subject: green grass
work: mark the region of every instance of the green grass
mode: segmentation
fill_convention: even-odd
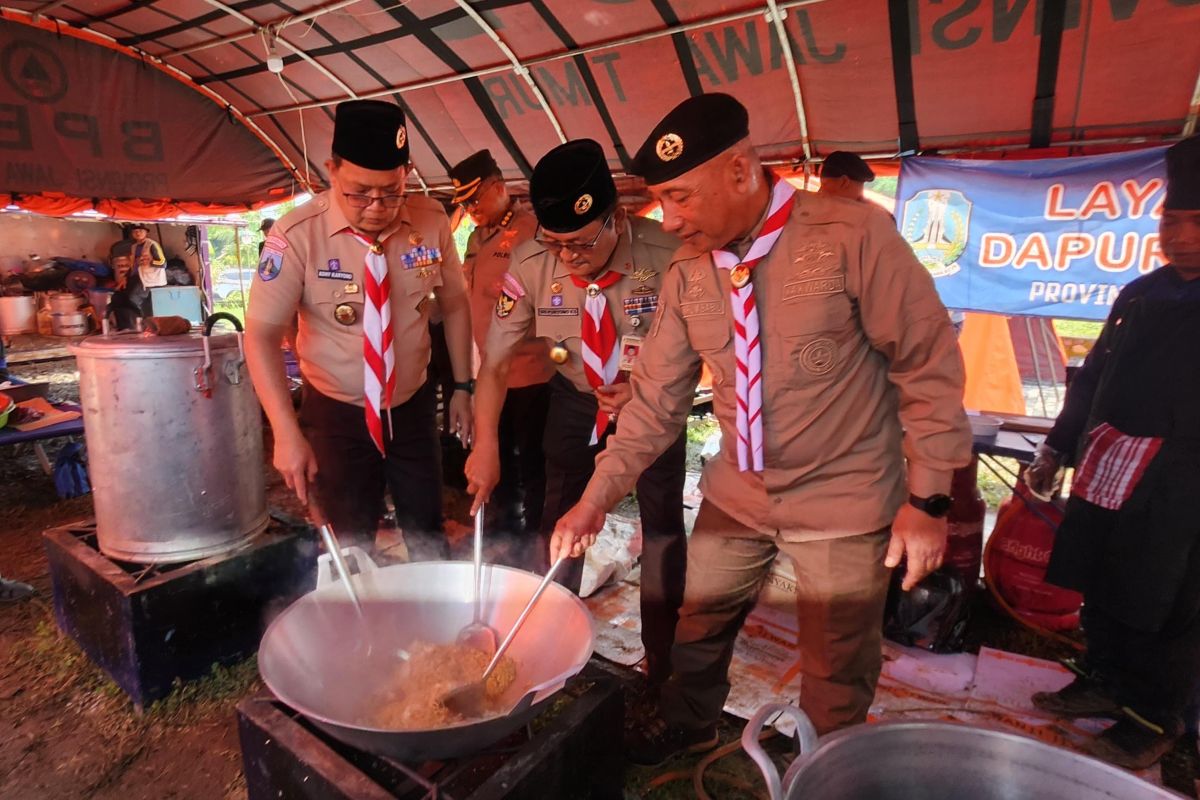
[[[1055,329],[1059,336],[1094,339],[1098,337],[1103,326],[1100,322],[1076,320],[1054,319],[1053,324]]]

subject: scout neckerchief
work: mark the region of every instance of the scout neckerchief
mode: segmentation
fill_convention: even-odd
[[[615,383],[618,373],[619,358],[616,327],[608,308],[607,299],[604,291],[621,279],[622,273],[610,271],[590,282],[578,276],[569,275],[574,285],[586,291],[585,313],[581,320],[582,358],[586,378],[592,388]],[[610,414],[598,410],[589,443],[595,445],[610,423]]]
[[[347,231],[366,246],[364,279],[365,297],[363,320],[364,390],[366,424],[371,438],[381,455],[385,454],[382,420],[383,414],[389,410],[395,384],[393,337],[390,303],[390,283],[382,241],[373,241],[352,230]]]
[[[759,320],[751,278],[752,270],[769,252],[781,233],[794,205],[795,189],[785,181],[778,180],[772,189],[770,205],[766,221],[743,259],[728,250],[713,250],[712,256],[717,268],[730,271],[731,301],[734,317],[735,337],[738,456],[739,470],[761,472],[763,468],[762,363]]]

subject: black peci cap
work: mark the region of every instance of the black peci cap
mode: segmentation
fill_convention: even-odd
[[[489,150],[485,149],[475,153],[459,162],[449,169],[449,173],[454,189],[453,204],[460,204],[469,201],[476,193],[482,184],[487,178],[500,174],[499,168]]]
[[[566,142],[553,149],[540,159],[534,169],[530,181],[530,199],[539,222],[544,229],[557,233],[568,233],[580,229],[606,212],[616,202],[617,194],[602,147],[594,140],[580,139]]]
[[[1200,135],[1194,135],[1171,146],[1166,152],[1167,186],[1164,208],[1168,210],[1200,210]]]
[[[732,96],[721,93],[708,93],[689,98],[673,108],[651,132],[633,159],[632,172],[642,177],[648,185],[657,185],[673,179],[701,165],[749,135],[749,116],[745,107]]]
[[[380,170],[392,170],[407,164],[409,160],[409,147],[404,112],[398,105],[378,100],[354,100],[341,103],[336,107],[332,152],[343,159],[365,169]]]
[[[858,182],[867,183],[875,180],[875,173],[862,158],[855,154],[845,151],[836,151],[829,154],[823,162],[820,173],[821,178],[847,177]]]

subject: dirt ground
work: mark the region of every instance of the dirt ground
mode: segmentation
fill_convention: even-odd
[[[39,596],[24,603],[0,605],[0,798],[18,800],[239,800],[246,797],[233,709],[240,698],[261,690],[254,658],[177,689],[171,696],[139,715],[122,692],[54,625],[47,568],[40,535],[44,529],[91,516],[91,496],[61,501],[28,445],[0,449],[0,575],[33,584]],[[970,635],[973,650],[984,644],[1045,657],[1059,656],[1064,649],[1037,638],[980,602]],[[699,758],[687,758],[657,770],[631,770],[627,796],[660,799],[693,797],[692,772]],[[708,792],[724,800],[763,797],[761,778],[743,753],[722,760],[707,773]],[[1163,764],[1166,784],[1194,797],[1194,781],[1199,775],[1195,738],[1186,737]],[[73,399],[75,374],[66,361],[22,368],[22,376],[51,381],[53,400]],[[298,506],[268,467],[270,501],[274,507],[299,516]],[[447,510],[456,537],[467,531],[462,495],[448,489]],[[730,720],[721,725],[722,740],[732,743],[740,734],[740,723]],[[469,543],[458,540],[455,552],[464,552]],[[61,444],[50,443],[51,460]],[[773,749],[783,750],[781,738]]]

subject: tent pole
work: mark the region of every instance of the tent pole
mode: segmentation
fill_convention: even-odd
[[[240,238],[240,232],[237,226],[231,226],[234,236],[235,263],[238,277],[240,298],[239,299],[243,321],[246,313],[247,293],[245,287],[242,272],[243,264],[240,249],[241,245]]]
[[[271,29],[270,34],[274,40],[286,47],[327,78],[351,98],[357,98],[357,94],[345,83],[301,48],[284,40],[277,29]],[[203,0],[208,4],[220,10],[226,14],[246,24],[258,26],[253,19],[234,8],[218,0]]]
[[[1035,343],[1030,318],[1024,315],[1023,320],[1029,348],[1033,364],[1043,416],[1048,416],[1048,412],[1045,399],[1043,379],[1042,371],[1037,347]]]
[[[1200,117],[1200,74],[1198,74],[1190,105],[1189,111],[1182,132],[1182,138],[1188,138],[1196,133],[1198,117]]]
[[[514,71],[525,80],[541,106],[558,136],[561,143],[565,143],[567,138],[557,118],[529,69],[520,60],[485,19],[465,0],[456,0],[456,4],[467,14],[496,45],[501,52],[511,63]]]
[[[519,62],[524,69],[601,51],[654,40],[689,31],[742,20],[760,15],[762,11],[761,6],[747,11],[734,12],[704,19],[670,26],[657,30],[569,49],[559,53]],[[375,99],[440,85],[509,71],[513,67],[509,65],[498,65],[411,83],[398,85],[359,94],[359,99]],[[335,105],[342,99],[333,99],[296,104],[251,112],[250,117],[266,116]],[[819,4],[827,0],[787,0],[776,4],[778,9],[785,10]]]
[[[213,39],[189,46],[168,51],[158,57],[164,59],[178,57],[225,44],[230,44],[256,36],[264,29],[282,30],[285,26],[307,22],[327,14],[364,1],[362,0],[338,0],[338,1],[312,10],[303,14],[286,16],[268,23],[254,23],[253,29]]]
[[[801,144],[806,162],[812,155],[809,138],[807,121],[797,69],[792,51],[791,41],[787,34],[784,22],[787,12],[781,9],[775,0],[767,0],[767,11],[765,17],[768,24],[772,24],[779,40],[784,58],[787,65],[801,138]]]

